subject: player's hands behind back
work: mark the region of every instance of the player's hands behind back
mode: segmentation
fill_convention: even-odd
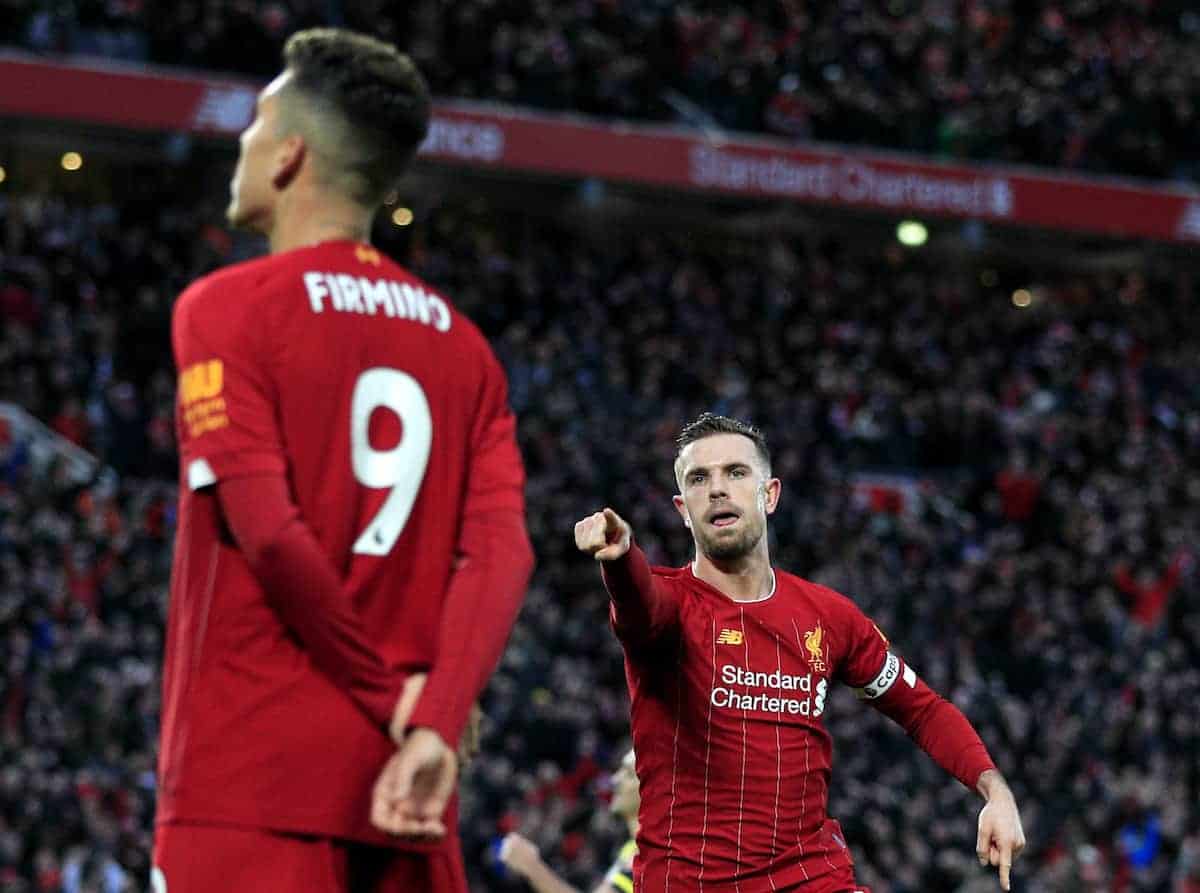
[[[629,552],[632,536],[631,526],[610,508],[606,508],[601,512],[595,513],[577,522],[575,526],[575,539],[577,548],[601,561],[611,561],[619,558]]]
[[[447,833],[443,815],[456,786],[458,771],[458,757],[435,730],[417,727],[409,733],[400,749],[389,760],[375,785],[371,815],[372,824],[383,831],[405,837],[422,838],[442,837]]]
[[[409,720],[421,695],[427,677],[427,673],[416,673],[409,676],[404,682],[402,692],[393,713],[389,728],[390,735],[395,743],[399,746],[403,743]]]

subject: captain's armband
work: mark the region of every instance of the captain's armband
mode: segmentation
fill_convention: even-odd
[[[916,684],[916,673],[896,655],[889,650],[882,668],[875,678],[865,685],[855,690],[857,697],[864,700],[874,700],[881,697],[889,691],[898,680],[902,680],[910,688],[914,688]]]

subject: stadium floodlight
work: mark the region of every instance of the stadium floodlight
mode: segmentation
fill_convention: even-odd
[[[1012,295],[1012,301],[1015,306],[1019,308],[1027,308],[1033,303],[1033,296],[1031,291],[1025,288],[1021,288],[1014,291]]]
[[[896,238],[903,245],[910,247],[920,247],[928,241],[928,229],[923,223],[913,220],[904,220],[897,225]]]
[[[61,165],[64,170],[71,172],[78,171],[83,166],[83,159],[79,152],[69,151],[62,155],[61,160]]]
[[[6,171],[4,167],[0,164],[0,183],[3,183],[6,179]]]
[[[403,227],[412,224],[414,217],[413,212],[409,208],[401,206],[395,209],[391,216],[392,222],[397,226]]]

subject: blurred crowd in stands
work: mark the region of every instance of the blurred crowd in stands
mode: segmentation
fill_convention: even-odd
[[[159,4],[137,0],[0,0],[0,38],[39,52],[100,55],[264,76],[276,71],[281,44],[293,30],[317,24],[343,23],[388,37],[412,52],[440,95],[484,99],[594,115],[681,122],[704,128],[770,132],[786,137],[878,146],[956,158],[987,159],[1156,178],[1200,179],[1200,11],[1192,0],[760,0],[738,3],[662,0],[428,0],[399,4],[373,0],[209,0]]]
[[[480,322],[507,368],[529,475],[529,520],[540,564],[517,627],[486,697],[485,748],[465,778],[463,839],[477,890],[520,890],[495,865],[493,842],[514,829],[538,843],[547,862],[586,889],[619,847],[623,830],[604,810],[607,776],[628,743],[624,674],[595,567],[575,553],[570,535],[575,519],[607,503],[627,516],[655,561],[682,565],[689,541],[671,504],[673,435],[703,408],[751,418],[769,431],[785,495],[771,532],[777,564],[845,591],[874,617],[910,662],[975,721],[1022,803],[1031,845],[1019,868],[1018,891],[1198,891],[1200,883],[1200,589],[1195,568],[1200,499],[1200,279],[1170,268],[1015,279],[1004,269],[957,268],[896,247],[868,249],[827,238],[745,238],[665,231],[584,236],[547,220],[529,226],[476,202],[431,209],[392,250]],[[0,197],[0,400],[19,404],[117,470],[112,480],[79,483],[31,463],[26,448],[0,425],[0,893],[111,893],[144,888],[153,804],[159,669],[175,502],[168,317],[174,296],[191,277],[256,249],[214,226],[220,206],[195,195],[199,178],[158,170],[124,179],[130,191],[117,207],[11,191]],[[994,890],[974,859],[976,797],[939,771],[893,727],[842,689],[826,713],[837,745],[830,809],[843,823],[866,882],[878,893]],[[1014,284],[1031,287],[1031,306],[1013,306]]]

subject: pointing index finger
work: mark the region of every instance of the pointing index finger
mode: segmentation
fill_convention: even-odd
[[[1002,889],[1006,891],[1010,890],[1010,873],[1012,862],[1012,843],[1009,841],[1004,841],[1000,846],[999,871],[999,878]]]

